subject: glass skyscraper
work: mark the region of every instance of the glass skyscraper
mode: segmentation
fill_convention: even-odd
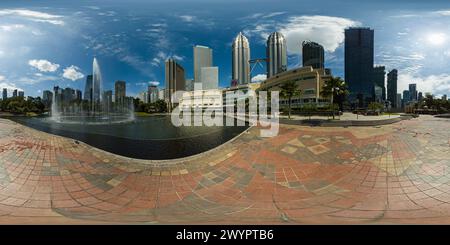
[[[92,75],[87,75],[86,77],[86,81],[84,93],[84,100],[91,101],[92,101],[92,83],[93,79]]]
[[[266,45],[267,67],[267,78],[279,73],[287,70],[287,51],[286,40],[282,34],[278,32],[274,32],[268,37]]]
[[[383,66],[375,66],[373,70],[373,80],[374,86],[377,86],[382,88],[382,100],[385,100],[386,98],[386,94],[385,77],[386,73],[385,71],[385,67]]]
[[[238,84],[246,84],[250,82],[250,66],[249,62],[250,56],[250,48],[248,40],[244,35],[240,32],[235,39],[232,45],[232,80],[238,81]]]
[[[372,76],[374,64],[374,30],[367,28],[351,28],[345,30],[345,80],[348,85],[350,93],[349,99],[353,101],[358,98],[360,107],[361,106],[367,105],[368,100],[372,100],[373,82],[373,77]]]
[[[320,44],[313,42],[308,41],[304,41],[303,43],[302,41],[302,59],[303,67],[307,66],[311,66],[315,69],[324,68],[324,48]]]
[[[387,75],[387,100],[391,102],[391,106],[393,106],[397,105],[397,81],[398,73],[396,69],[392,69]]]

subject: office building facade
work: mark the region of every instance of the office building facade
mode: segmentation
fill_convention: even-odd
[[[84,100],[91,101],[92,101],[92,90],[93,90],[92,86],[93,76],[91,75],[87,75],[86,77],[86,81],[84,93]]]
[[[218,76],[218,67],[203,67],[201,68],[202,86],[202,90],[207,90],[218,89],[218,83],[219,85]]]
[[[387,100],[390,101],[391,105],[392,106],[397,105],[397,100],[396,102],[397,96],[397,85],[398,73],[396,69],[392,69],[387,75]]]
[[[386,73],[385,71],[385,67],[383,66],[377,66],[373,68],[373,82],[374,86],[377,86],[381,88],[382,90],[382,96],[381,94],[382,101],[386,100],[386,94],[385,77]]]
[[[369,28],[351,28],[345,30],[345,79],[350,93],[349,97],[350,101],[358,101],[358,106],[366,106],[368,101],[372,99],[373,81],[372,77],[374,62],[374,31]]]
[[[2,99],[5,100],[8,98],[8,93],[6,88],[3,88],[2,95]]]
[[[410,101],[417,101],[418,97],[417,89],[417,85],[415,84],[409,84]]]
[[[166,96],[166,101],[168,105],[168,109],[170,113],[174,105],[172,95],[177,91],[184,91],[186,86],[185,79],[185,73],[184,68],[173,59],[169,58],[165,63],[165,74]],[[195,53],[195,46],[194,48],[194,55]],[[200,70],[197,72],[200,73]],[[200,77],[200,74],[197,75]]]
[[[157,101],[158,99],[158,91],[159,93],[157,86],[155,85],[151,85],[149,86],[148,87],[148,97],[149,103],[153,103]]]
[[[325,68],[324,67],[324,50],[323,46],[315,42],[305,41],[303,42],[302,43],[302,61],[303,67],[307,66],[311,66],[315,69]]]
[[[209,67],[213,66],[213,58],[212,51],[209,47],[197,45],[193,47],[194,56],[194,80],[197,84],[202,82],[201,75],[201,68],[204,67]]]
[[[126,83],[127,82],[118,80],[118,81],[115,82],[115,86],[114,97],[116,103],[124,101],[126,96]]]

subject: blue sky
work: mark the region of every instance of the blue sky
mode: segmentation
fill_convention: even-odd
[[[343,54],[344,29],[351,26],[367,26],[375,29],[375,65],[385,65],[388,70],[399,69],[398,93],[407,88],[408,83],[417,83],[419,91],[431,92],[437,95],[450,94],[450,2],[433,0],[423,1],[390,1],[386,0],[368,1],[340,0],[290,1],[268,1],[206,0],[188,1],[160,0],[152,1],[82,0],[78,1],[58,0],[26,1],[18,0],[1,0],[0,5],[0,88],[25,90],[26,95],[36,96],[55,85],[83,89],[86,75],[92,73],[92,58],[96,56],[102,69],[105,89],[112,89],[114,80],[126,80],[128,95],[134,95],[144,90],[151,83],[164,87],[164,59],[174,56],[185,69],[187,78],[193,78],[192,49],[195,44],[210,46],[213,50],[214,65],[219,66],[220,86],[225,87],[231,83],[231,42],[239,31],[243,31],[250,41],[252,59],[265,57],[265,39],[272,31],[280,31],[286,36],[288,45],[289,67],[299,66],[301,58],[300,43],[304,40],[315,41],[324,45],[326,52],[326,66],[332,69],[334,75],[343,76],[344,61]],[[257,79],[262,77],[264,69],[255,69],[252,75]]]

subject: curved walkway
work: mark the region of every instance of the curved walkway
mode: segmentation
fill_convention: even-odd
[[[259,129],[255,127],[218,151],[206,156],[185,161],[164,163],[136,161],[96,150],[72,140],[37,131],[0,118],[0,223],[154,223],[398,223],[450,223],[450,120],[422,116],[417,118],[379,127],[358,127],[340,128],[306,127],[291,125],[281,125],[279,136],[272,138],[259,138]]]

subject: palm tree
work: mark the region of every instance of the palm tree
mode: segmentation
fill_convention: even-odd
[[[333,105],[335,101],[339,106],[339,108],[342,112],[343,108],[343,103],[345,99],[345,96],[349,94],[346,83],[345,82],[342,78],[338,77],[332,77],[330,80],[326,81],[323,87],[322,86],[322,91],[320,92],[322,96],[327,98],[332,97],[333,99]],[[332,105],[331,105],[332,108],[334,106]]]
[[[298,87],[295,81],[288,81],[284,83],[284,84],[280,86],[281,90],[280,93],[281,97],[289,99],[288,100],[288,117],[290,120],[291,116],[291,104],[292,98],[300,95],[301,93],[301,91]]]

